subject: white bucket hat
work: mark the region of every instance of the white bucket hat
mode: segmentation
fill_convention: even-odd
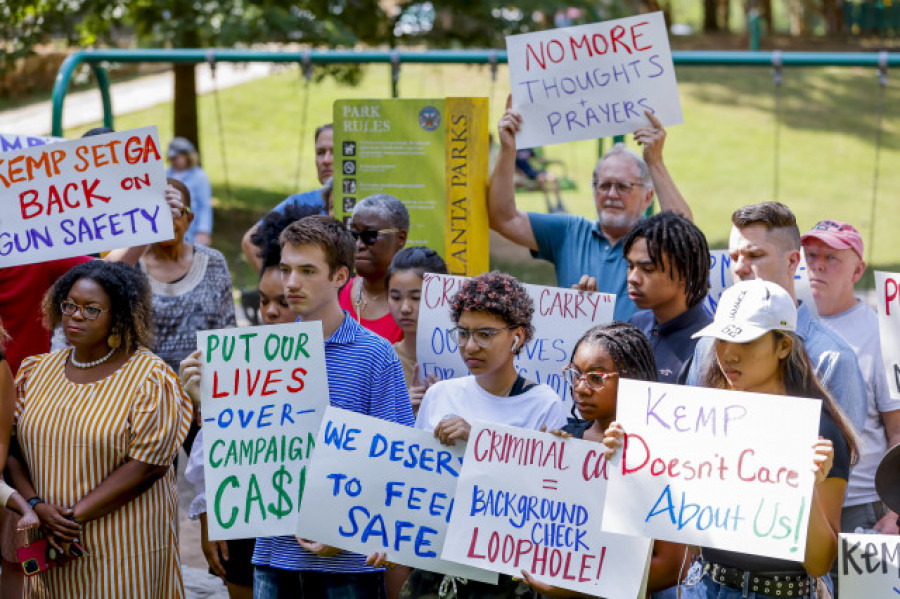
[[[796,327],[797,315],[796,305],[792,297],[780,286],[771,282],[756,279],[740,282],[725,290],[719,301],[713,323],[694,334],[692,337],[712,337],[726,341],[738,343],[744,343],[752,341],[772,330],[794,331]]]

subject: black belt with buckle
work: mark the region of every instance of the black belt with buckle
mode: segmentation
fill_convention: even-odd
[[[811,578],[804,572],[768,573],[756,572],[747,572],[737,568],[732,568],[711,563],[706,563],[704,570],[714,581],[733,589],[740,590],[746,589],[748,591],[776,597],[794,598],[807,596],[811,596]]]

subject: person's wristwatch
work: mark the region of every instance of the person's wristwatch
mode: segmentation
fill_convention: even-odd
[[[38,496],[35,496],[28,500],[27,501],[28,505],[33,509],[39,504],[44,503],[43,499]]]

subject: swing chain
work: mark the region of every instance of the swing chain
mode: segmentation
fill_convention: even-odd
[[[492,83],[495,83],[497,79],[498,69],[499,60],[498,55],[496,50],[491,50],[488,57],[491,73],[491,79]]]
[[[875,223],[876,214],[877,196],[880,175],[879,170],[880,156],[882,144],[883,126],[883,120],[885,109],[885,98],[888,81],[888,55],[887,51],[880,51],[878,60],[879,88],[878,113],[875,146],[875,152],[872,185],[872,199],[870,207],[869,232],[869,240],[866,248],[870,264],[874,255]]]
[[[392,97],[399,97],[398,85],[400,74],[400,62],[401,62],[399,49],[393,49],[390,56],[392,83]]]
[[[779,196],[780,138],[781,112],[781,98],[783,78],[783,58],[781,50],[777,50],[772,53],[772,65],[773,69],[775,124],[773,158],[773,200],[778,201]]]
[[[300,65],[300,71],[301,75],[304,79],[303,94],[303,100],[301,110],[301,115],[300,134],[298,137],[297,163],[295,174],[294,189],[299,191],[302,171],[303,145],[306,137],[307,119],[309,108],[310,82],[311,82],[314,67],[312,61],[311,52],[308,48],[303,54]]]
[[[781,50],[777,50],[772,52],[773,81],[776,86],[781,86],[783,79],[783,56]]]
[[[214,49],[208,49],[206,55],[206,61],[210,67],[217,120],[217,125],[220,141],[220,148],[225,189],[226,196],[226,200],[230,201],[232,197],[225,144],[225,137],[220,102],[218,84],[216,74],[216,69],[217,63]]]
[[[216,62],[215,49],[208,49],[206,55],[206,61],[210,68],[213,78],[215,78],[215,73],[217,64]]]
[[[301,69],[302,75],[308,83],[311,80],[313,72],[313,66],[311,52],[308,48],[304,53],[301,62]]]
[[[881,87],[886,87],[888,83],[888,62],[889,64],[888,53],[885,51],[881,51],[878,58],[879,80]]]

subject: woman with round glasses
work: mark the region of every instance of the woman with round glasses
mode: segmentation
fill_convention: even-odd
[[[387,284],[389,267],[396,253],[404,247],[410,225],[409,214],[404,204],[396,197],[386,194],[376,194],[363,199],[354,207],[348,228],[356,243],[354,265],[358,276],[352,278],[341,291],[339,298],[341,307],[355,317],[362,326],[385,338],[393,344],[403,339],[403,333],[390,313]]]
[[[173,459],[187,432],[191,416],[191,404],[172,369],[150,351],[152,320],[151,295],[147,278],[139,269],[120,263],[92,261],[74,267],[56,282],[44,299],[43,312],[48,325],[62,324],[70,348],[25,359],[17,374],[16,440],[22,456],[8,458],[12,483],[38,514],[45,534],[64,549],[77,539],[90,554],[28,578],[26,597],[175,598],[184,596],[177,539],[177,496]]]

